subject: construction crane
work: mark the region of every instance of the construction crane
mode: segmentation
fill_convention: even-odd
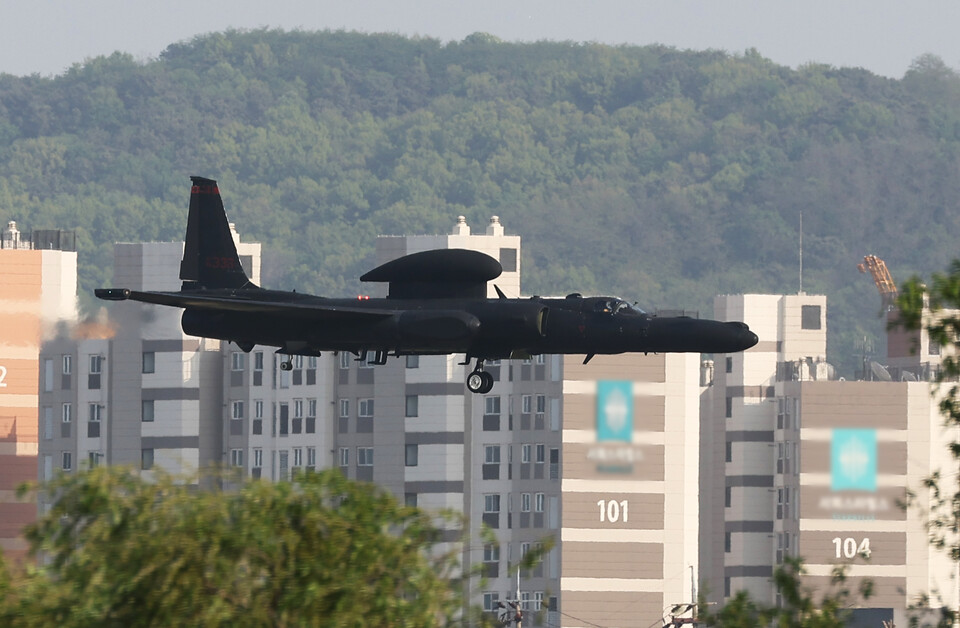
[[[875,255],[868,255],[863,258],[863,262],[857,265],[858,269],[861,273],[869,272],[872,277],[885,306],[892,306],[898,295],[898,290],[884,261]]]

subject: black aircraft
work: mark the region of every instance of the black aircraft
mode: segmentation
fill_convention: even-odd
[[[181,291],[136,291],[120,288],[96,289],[95,296],[108,300],[129,300],[184,308],[182,327],[186,334],[231,341],[247,352],[257,345],[276,346],[280,354],[317,356],[322,351],[349,351],[363,361],[373,351],[375,364],[384,364],[388,356],[464,353],[467,361],[477,360],[465,383],[472,393],[490,392],[494,377],[483,369],[484,361],[542,354],[586,354],[585,364],[596,354],[617,354],[625,352],[687,352],[726,353],[746,350],[757,343],[757,337],[744,323],[703,320],[683,316],[667,317],[651,316],[620,298],[569,295],[565,298],[508,298],[495,286],[499,298],[486,298],[487,284],[503,272],[498,260],[477,251],[456,249],[423,251],[392,260],[361,276],[361,281],[389,283],[387,298],[338,299],[265,289],[251,283],[241,266],[216,181],[193,176],[183,260],[180,268]],[[285,370],[292,368],[289,358],[280,365]]]

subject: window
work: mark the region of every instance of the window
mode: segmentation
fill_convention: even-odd
[[[732,488],[728,486],[729,487],[725,487],[725,507],[732,507]]]
[[[339,464],[341,467],[345,467],[349,465],[349,455],[350,451],[348,447],[340,447],[339,450]]]
[[[500,559],[500,548],[498,544],[494,543],[484,544],[483,551],[483,562],[498,562]]]
[[[408,492],[404,494],[404,502],[405,506],[410,507],[418,507],[418,498],[417,493]]]
[[[251,432],[255,435],[262,435],[263,431],[263,417],[264,405],[262,400],[254,400],[254,418],[251,424]]]
[[[733,398],[728,396],[725,401],[725,418],[732,418],[733,414]]]
[[[317,399],[307,399],[307,417],[317,417]]]
[[[155,418],[155,404],[153,400],[143,400],[141,406],[141,418],[142,422],[153,422]]]
[[[310,369],[316,369],[318,364],[318,360],[316,356],[308,356],[307,361],[307,368]]]
[[[517,249],[513,248],[500,248],[500,262],[504,273],[505,272],[517,272]]]
[[[545,500],[545,493],[539,492],[535,494],[534,505],[535,512],[544,512]]]
[[[292,357],[293,367],[294,370],[302,370],[303,366],[303,355],[296,355]]]
[[[499,593],[495,592],[483,592],[483,610],[489,612],[495,612],[499,610]]]
[[[531,493],[521,493],[521,512],[530,512],[531,508]]]
[[[245,367],[245,354],[241,352],[231,352],[231,371],[243,371]]]
[[[302,448],[293,448],[293,466],[298,467],[303,466],[303,452]]]
[[[530,463],[532,458],[532,446],[529,444],[522,444],[521,447],[521,463]]]
[[[99,452],[95,451],[89,451],[88,454],[88,468],[92,469],[98,467],[103,456],[103,454]]]
[[[102,406],[92,402],[89,406],[89,421],[94,422],[99,422],[101,419],[102,410]]]
[[[411,369],[415,368],[419,368],[419,355],[406,355],[406,368]]]
[[[155,352],[143,352],[142,357],[142,373],[147,374],[155,373]]]
[[[405,417],[418,417],[418,395],[407,395],[405,399]]]
[[[145,448],[141,450],[141,470],[151,470],[154,465],[154,449],[150,448]]]
[[[264,355],[262,351],[254,352],[254,370],[262,371],[264,367]]]
[[[726,452],[725,461],[729,463],[733,461],[732,445],[732,441],[726,441]]]
[[[543,606],[544,592],[540,591],[536,591],[538,592],[534,592],[534,599],[533,606],[532,610],[537,611],[542,610]]]
[[[532,395],[523,395],[521,398],[521,413],[526,414],[530,414],[532,411]]]
[[[289,479],[289,452],[285,450],[281,450],[279,453],[278,474],[280,480],[285,481]]]
[[[349,399],[339,399],[339,418],[348,418],[350,414],[349,405],[350,407]]]
[[[536,395],[536,413],[539,415],[543,415],[545,412],[546,403],[546,399],[545,395]]]
[[[43,364],[44,368],[44,391],[49,392],[53,391],[53,380],[54,374],[53,359],[45,359]]]
[[[263,456],[263,452],[261,448],[254,448],[253,451],[253,461],[252,466],[255,468],[262,468]]]
[[[544,365],[545,363],[545,355],[543,354],[538,354],[534,356],[534,363],[538,365]]]
[[[725,358],[725,372],[728,373],[732,373],[733,371],[733,358],[729,356]]]
[[[62,403],[62,423],[70,423],[72,420],[72,403]]]
[[[358,402],[358,417],[374,417],[374,399],[359,399]]]
[[[357,466],[373,466],[373,459],[374,447],[357,447]]]
[[[536,444],[536,463],[539,464],[545,463],[546,455],[545,444]]]
[[[485,405],[485,409],[484,413],[488,415],[499,415],[501,411],[501,400],[500,396],[487,396],[484,401]]]
[[[61,467],[63,471],[72,471],[72,452],[64,451],[62,454],[62,465]]]
[[[302,418],[303,416],[304,405],[302,399],[294,399],[294,418]]]
[[[486,494],[484,497],[484,513],[500,513],[500,494]]]
[[[244,401],[234,401],[232,404],[232,419],[242,419],[244,416]]]
[[[43,406],[43,431],[44,439],[48,440],[53,438],[53,426],[54,422],[53,417],[53,408],[49,406]]]
[[[405,466],[409,467],[413,467],[418,466],[418,444],[405,444]]]
[[[344,351],[339,353],[339,369],[350,369],[350,354]]]
[[[90,366],[89,370],[90,374],[98,374],[102,373],[102,366],[103,356],[99,355],[89,355],[89,364]]]
[[[732,533],[728,531],[729,532],[725,532],[724,543],[724,550],[726,554],[732,551]]]
[[[309,447],[306,449],[307,455],[307,467],[310,469],[316,469],[316,447]]]
[[[501,460],[501,449],[499,445],[486,445],[484,449],[485,451],[485,464],[499,464]]]
[[[70,375],[72,372],[72,355],[62,355],[62,374],[66,375]]]
[[[243,467],[243,449],[231,449],[231,465],[235,467]]]
[[[805,330],[817,330],[821,329],[821,306],[817,305],[803,305],[801,308],[801,328]]]

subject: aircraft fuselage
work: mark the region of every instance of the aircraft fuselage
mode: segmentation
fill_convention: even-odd
[[[251,344],[271,345],[292,353],[318,353],[324,351],[385,351],[399,355],[463,353],[482,359],[500,359],[518,355],[555,353],[612,354],[627,352],[729,352],[742,350],[756,343],[756,337],[741,323],[729,323],[685,317],[653,317],[610,297],[588,297],[465,300],[461,299],[408,300],[398,299],[331,299],[285,292],[261,290],[256,299],[303,305],[304,314],[276,314],[224,309],[186,308],[182,321],[185,333]],[[339,308],[353,312],[359,309],[390,313],[378,319],[346,316],[332,326],[328,313]],[[250,291],[203,291],[211,296],[243,301]],[[312,306],[321,306],[326,313],[322,320],[313,320],[309,313]]]

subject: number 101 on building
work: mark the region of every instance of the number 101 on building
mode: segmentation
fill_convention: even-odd
[[[599,510],[599,521],[602,523],[616,523],[620,521],[629,522],[629,507],[628,500],[600,500],[596,503]]]

